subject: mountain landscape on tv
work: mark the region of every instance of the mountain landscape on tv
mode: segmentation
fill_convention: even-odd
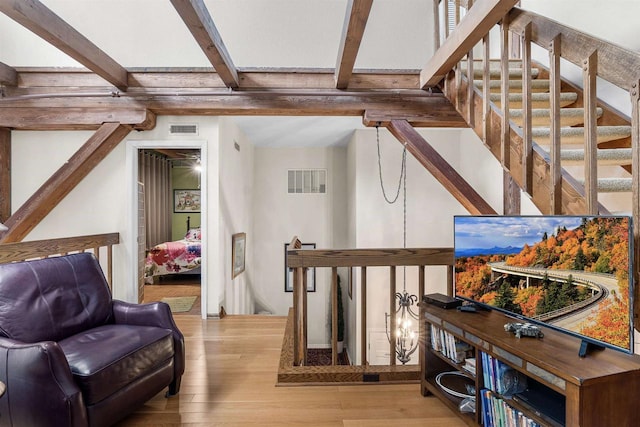
[[[541,221],[541,217],[456,217],[455,282],[457,296],[496,307],[513,314],[519,315],[629,350],[631,341],[629,272],[631,261],[629,246],[631,220],[627,217],[542,217],[547,221]],[[476,242],[485,242],[492,238],[501,244],[490,249],[478,249]]]

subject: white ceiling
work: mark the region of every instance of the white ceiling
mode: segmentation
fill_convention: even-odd
[[[300,117],[264,116],[258,117],[241,116],[232,118],[243,131],[251,143],[258,147],[316,147],[345,146],[349,141],[355,129],[363,129],[362,117]]]

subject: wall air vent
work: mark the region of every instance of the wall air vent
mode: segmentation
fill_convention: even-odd
[[[169,124],[169,134],[172,135],[186,136],[187,135],[193,136],[198,134],[199,129],[197,124]]]

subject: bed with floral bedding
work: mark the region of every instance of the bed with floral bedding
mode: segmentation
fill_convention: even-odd
[[[201,239],[200,228],[195,229],[190,229],[182,240],[164,242],[155,246],[148,251],[145,264],[145,278],[151,278],[155,276],[184,273],[200,273],[201,257]]]

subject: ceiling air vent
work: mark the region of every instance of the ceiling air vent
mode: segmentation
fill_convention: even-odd
[[[198,135],[198,124],[169,124],[169,131],[170,135],[177,135],[184,136],[189,135],[193,136],[194,135]]]

